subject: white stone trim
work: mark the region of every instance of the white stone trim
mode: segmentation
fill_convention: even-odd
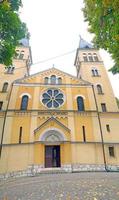
[[[95,86],[100,85],[101,85],[102,89],[103,87],[102,83],[96,83]]]
[[[30,87],[42,87],[45,85],[42,83],[14,83],[15,86],[21,86],[19,85]],[[61,86],[58,85],[59,84],[54,85],[50,84],[46,84],[45,87],[50,88],[48,87],[59,88],[60,87],[60,88],[60,90],[62,86],[63,89],[65,85],[66,84],[59,85]],[[75,84],[76,89],[77,88],[81,88],[79,87],[83,88],[81,87],[87,87],[87,85],[80,84],[78,85]],[[74,88],[74,85],[69,84],[68,86],[67,84],[67,88]],[[91,85],[88,85],[88,87],[91,87]]]
[[[56,128],[49,128],[47,129],[43,132],[42,133],[39,138],[39,141],[46,141],[46,138],[51,135],[52,135],[54,131],[54,135],[56,135],[60,140],[61,141],[66,141],[66,138],[63,132]]]
[[[0,174],[0,180],[5,180],[13,178],[23,177],[32,176],[36,176],[37,174],[44,173],[49,174],[58,173],[62,173],[81,172],[106,172],[104,164],[72,164],[68,163],[70,164],[65,164],[60,166],[62,167],[58,168],[44,168],[44,166],[43,164],[39,165],[34,165],[34,164],[27,166],[27,168],[23,170],[8,172],[9,173]],[[108,164],[107,167],[107,171],[112,172],[118,172],[119,174],[119,165],[114,165]]]
[[[105,171],[105,167],[104,164],[82,164],[76,163],[78,164],[72,164],[72,171],[75,172],[83,172],[88,171],[86,172],[99,171]]]
[[[40,102],[42,105],[50,110],[55,109],[54,107],[50,108],[47,107],[47,106],[42,103],[42,96],[45,91],[46,93],[48,89],[49,90],[52,89],[50,90],[55,89],[61,91],[63,93],[64,97],[63,99],[64,101],[57,109],[61,108],[61,106],[62,108],[66,101],[66,96],[63,90],[64,89],[59,88],[55,88],[55,87],[50,85],[46,90],[46,88],[41,91],[40,96]]]
[[[79,97],[81,97],[85,100],[86,99],[84,95],[80,94],[78,95],[76,95],[75,98],[76,99]]]
[[[26,95],[31,99],[32,98],[30,94],[28,93],[23,93],[18,97],[22,98],[25,94]]]
[[[98,70],[99,71],[97,67],[93,66],[92,66],[91,70]]]

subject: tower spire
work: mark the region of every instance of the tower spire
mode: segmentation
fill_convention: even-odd
[[[90,49],[94,48],[92,44],[89,43],[80,36],[82,35],[79,35],[80,39],[79,44],[79,48],[83,49],[88,48],[92,48]]]

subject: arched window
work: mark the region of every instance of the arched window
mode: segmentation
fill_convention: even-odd
[[[93,54],[94,61],[99,61],[98,57],[96,53]]]
[[[25,95],[22,97],[21,106],[21,110],[27,110],[28,102],[28,97],[29,96]]]
[[[56,84],[56,77],[57,76],[53,75],[51,77],[51,84]]]
[[[58,84],[62,84],[62,78],[60,76],[58,79]]]
[[[89,61],[93,62],[93,58],[91,53],[88,53],[88,57]]]
[[[78,111],[84,111],[84,101],[82,97],[78,97],[77,99],[77,103]]]
[[[18,50],[16,50],[14,57],[16,59],[20,58],[19,57],[20,51]]]
[[[92,75],[95,76],[95,71],[96,70],[92,69]]]
[[[85,62],[88,62],[87,54],[85,53],[83,53],[83,58]]]
[[[2,110],[3,102],[4,101],[0,101],[0,110]]]
[[[19,60],[20,58],[22,60],[24,57],[24,51],[21,51],[19,56]]]
[[[13,74],[15,67],[14,66],[10,66],[5,68],[6,72],[6,73],[11,74]]]
[[[3,85],[2,92],[7,92],[8,84],[6,81]]]
[[[95,71],[95,76],[99,76],[98,70],[96,68]]]
[[[95,69],[90,70],[92,71],[92,75],[95,76],[99,76],[99,74],[98,70],[94,68]]]
[[[45,77],[45,84],[48,84],[49,78],[47,77]]]
[[[97,87],[98,94],[102,94],[103,93],[102,88],[102,86],[98,84]]]

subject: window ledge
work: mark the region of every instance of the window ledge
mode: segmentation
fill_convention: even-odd
[[[96,93],[99,95],[104,95],[104,93]]]
[[[9,75],[7,74],[12,75],[15,73],[11,72],[5,72],[3,73]]]
[[[92,63],[96,62],[100,62],[102,61],[97,61],[91,60],[93,61],[87,60],[89,61],[83,61],[86,62],[92,62]]]
[[[92,75],[92,77],[101,77],[101,75]]]
[[[109,156],[111,160],[112,159],[115,159],[117,157],[113,156]]]
[[[0,91],[2,93],[7,93],[9,91]]]

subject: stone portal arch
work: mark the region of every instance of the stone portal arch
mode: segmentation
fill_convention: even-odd
[[[56,129],[47,129],[46,131],[42,133],[39,139],[39,141],[46,142],[59,142],[66,141],[66,137],[65,136],[60,130]]]

